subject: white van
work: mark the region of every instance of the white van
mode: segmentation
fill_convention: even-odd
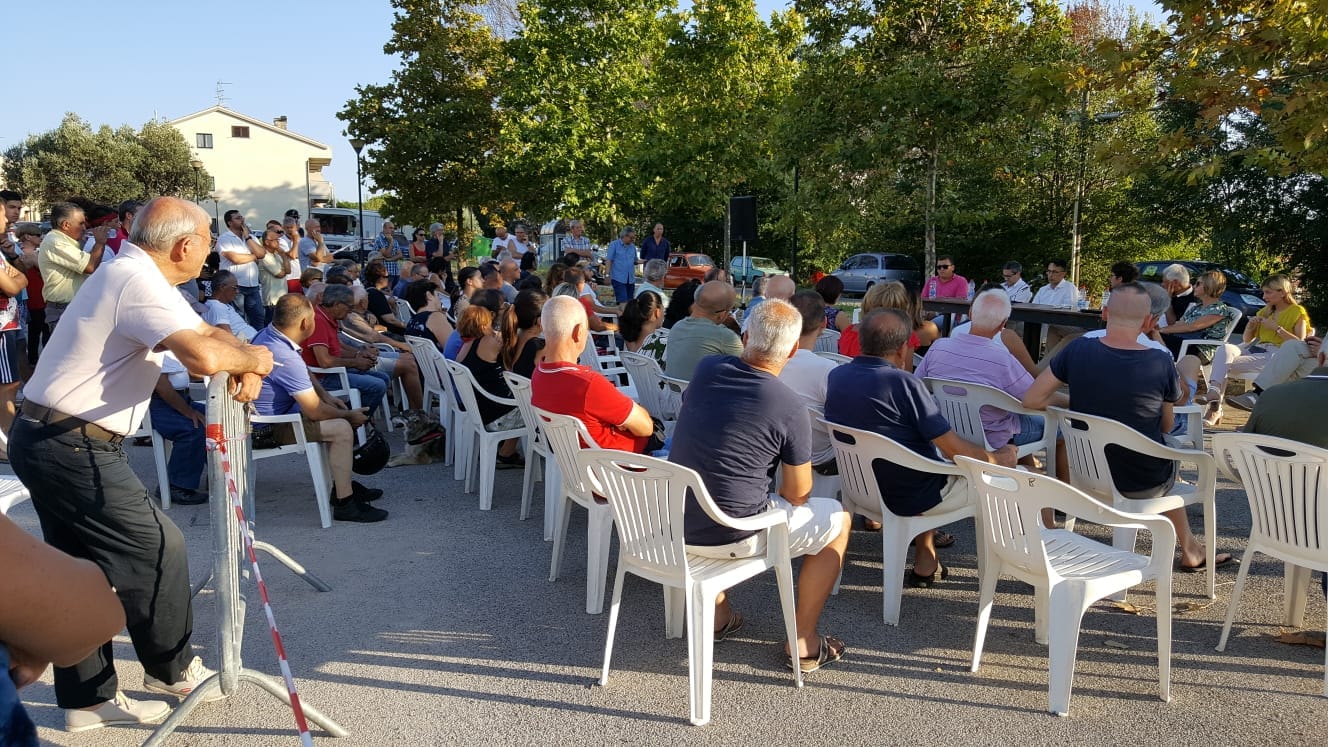
[[[360,213],[359,209],[337,208],[313,208],[309,217],[319,220],[327,248],[333,253],[346,249],[354,251],[362,233],[358,224]],[[375,237],[381,233],[384,219],[377,211],[364,210],[363,213],[364,223],[362,235],[365,243],[363,248],[367,249],[371,247]]]

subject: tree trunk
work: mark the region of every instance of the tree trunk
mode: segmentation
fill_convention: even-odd
[[[935,274],[936,252],[935,219],[936,188],[937,184],[939,156],[935,141],[933,142],[926,186],[925,227],[924,249],[925,253],[924,262],[927,278]]]

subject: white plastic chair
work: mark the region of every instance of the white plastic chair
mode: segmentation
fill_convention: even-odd
[[[289,424],[294,434],[294,443],[267,449],[250,449],[252,460],[256,462],[263,459],[299,453],[304,455],[308,464],[313,485],[322,528],[327,529],[333,524],[330,504],[332,488],[332,479],[328,446],[322,442],[308,441],[305,435],[301,416],[299,412],[282,415],[250,415],[250,423],[254,425],[268,425]]]
[[[597,338],[606,336],[612,340],[614,333],[607,332],[599,333],[592,332],[586,336],[586,344],[582,351],[578,363],[599,372],[632,399],[636,399],[636,393],[631,384],[624,386],[620,383],[628,373],[621,360],[615,343],[605,347],[605,352],[599,353],[600,342]]]
[[[456,409],[456,400],[451,391],[451,379],[443,364],[443,356],[432,342],[423,338],[412,336],[406,336],[407,343],[410,347],[419,367],[423,392],[423,408],[426,416],[432,414],[435,400],[438,407],[438,420],[447,435],[444,447],[444,466],[453,465],[456,448],[454,433],[454,416]]]
[[[1203,347],[1211,347],[1216,349],[1225,344],[1235,344],[1231,341],[1240,341],[1236,330],[1243,316],[1241,311],[1235,309],[1235,316],[1230,326],[1226,340],[1212,340],[1190,339],[1182,340],[1176,359],[1178,362],[1193,349]],[[1210,380],[1212,362],[1200,366],[1206,382]]]
[[[952,511],[933,515],[901,516],[892,513],[885,505],[873,466],[875,460],[884,460],[916,471],[942,475],[963,475],[962,470],[950,463],[921,456],[893,440],[879,434],[838,425],[821,418],[818,422],[828,429],[838,465],[842,500],[846,510],[864,515],[882,523],[881,537],[883,554],[883,620],[885,624],[898,626],[908,548],[913,538],[926,531],[974,516],[974,507],[971,501]]]
[[[662,379],[663,373],[657,361],[649,355],[622,350],[619,355],[632,381],[639,402],[652,416],[658,418],[665,424],[666,430],[671,430],[671,424],[676,418],[676,401],[666,396]]]
[[[822,352],[837,353],[839,349],[839,341],[841,333],[835,330],[826,329],[821,332],[815,343],[814,352]]]
[[[19,479],[11,473],[0,474],[0,515],[7,515],[14,506],[26,500],[30,500],[29,492]]]
[[[821,351],[814,351],[816,355],[836,362],[840,364],[848,363],[852,360],[850,356],[843,355],[837,352]]]
[[[1216,466],[1212,457],[1205,451],[1173,448],[1156,442],[1116,420],[1049,407],[1047,411],[1047,432],[1060,434],[1065,443],[1071,485],[1091,496],[1120,510],[1129,509],[1136,514],[1157,514],[1194,504],[1202,505],[1204,524],[1205,561],[1208,598],[1215,598],[1216,514],[1215,502]],[[1195,463],[1198,482],[1193,485],[1177,481],[1170,494],[1151,500],[1127,499],[1117,491],[1111,476],[1105,453],[1107,445],[1114,445],[1160,459]],[[1113,546],[1118,549],[1131,551],[1135,548],[1136,531],[1127,527],[1113,529]],[[1116,599],[1124,600],[1123,594]]]
[[[476,383],[470,371],[463,364],[444,360],[465,410],[457,420],[457,437],[466,440],[465,450],[467,455],[465,486],[466,493],[476,489],[476,476],[478,476],[479,510],[491,510],[493,497],[498,446],[503,441],[513,438],[529,437],[529,432],[524,423],[518,428],[495,432],[486,430],[479,413],[477,397],[481,396],[493,402],[515,407],[518,403],[512,399],[497,397],[487,392]]]
[[[936,400],[942,413],[956,433],[962,438],[989,451],[993,450],[987,438],[981,417],[981,408],[988,407],[1018,415],[1027,415],[1045,419],[1045,412],[1023,407],[1020,401],[1003,391],[987,385],[965,382],[934,377],[924,377],[924,381]],[[1017,459],[1046,449],[1044,428],[1044,440],[1023,445],[1017,447]]]
[[[608,623],[601,686],[607,685],[613,644],[626,572],[665,586],[665,636],[678,638],[683,632],[684,611],[688,633],[690,722],[702,726],[710,720],[715,600],[720,592],[770,569],[775,570],[789,650],[798,651],[793,583],[788,546],[787,514],[775,509],[747,518],[731,518],[716,506],[697,473],[685,467],[654,458],[609,450],[585,449],[577,454],[578,470],[588,474],[608,501],[619,537],[620,553]],[[702,510],[715,522],[734,529],[767,533],[766,554],[738,559],[716,559],[687,555],[683,537],[684,508],[689,489]],[[802,687],[802,671],[796,665],[791,673],[796,686]]]
[[[599,448],[580,420],[571,416],[553,413],[537,408],[532,408],[557,463],[560,480],[556,501],[555,522],[549,580],[553,582],[559,578],[570,513],[573,503],[588,510],[587,537],[587,552],[586,611],[590,614],[602,613],[612,534],[613,516],[607,504],[596,499],[591,487],[585,480],[585,472],[577,467],[577,455],[584,448]]]
[[[1303,626],[1308,576],[1312,570],[1328,572],[1328,450],[1286,439],[1247,433],[1218,433],[1211,438],[1217,463],[1226,466],[1244,486],[1250,509],[1252,526],[1216,651],[1224,651],[1254,553],[1260,552],[1283,561],[1286,566],[1284,603],[1285,625],[1298,628]],[[1328,652],[1325,652],[1325,673],[1323,695],[1328,698]]]
[[[151,426],[150,408],[144,411],[144,417],[140,428],[130,438],[148,437],[150,439],[155,471],[157,475],[160,504],[163,510],[169,510],[171,506],[170,489],[167,462],[172,444]]]
[[[398,297],[395,301],[397,319],[404,325],[408,324],[413,317],[415,312],[406,300]]]
[[[552,537],[558,480],[558,470],[540,426],[540,421],[533,408],[531,380],[518,374],[504,371],[503,376],[511,391],[530,435],[526,439],[525,461],[520,519],[524,521],[529,518],[535,479],[538,473],[536,457],[543,468],[544,496],[544,540],[549,541]]]
[[[329,395],[346,400],[352,409],[356,409],[362,406],[361,394],[359,390],[350,386],[347,368],[342,366],[323,368],[324,367],[309,366],[310,374],[319,377],[332,376],[336,377],[338,384],[333,388],[320,377],[320,382]],[[367,436],[362,425],[357,431],[357,442],[363,442]],[[386,395],[383,403],[386,405]]]
[[[966,473],[977,503],[977,526],[982,538],[978,544],[982,551],[979,607],[971,670],[978,671],[999,577],[1007,574],[1034,586],[1038,621],[1037,640],[1048,643],[1049,675],[1048,711],[1063,716],[1068,713],[1079,634],[1084,613],[1098,600],[1150,580],[1155,580],[1159,675],[1159,696],[1164,702],[1170,699],[1171,601],[1171,566],[1176,544],[1175,528],[1164,518],[1118,511],[1051,477],[993,465],[962,456],[955,460]],[[1041,524],[1040,512],[1046,507],[1102,525],[1150,531],[1153,551],[1147,556],[1111,547],[1064,529],[1048,529]]]

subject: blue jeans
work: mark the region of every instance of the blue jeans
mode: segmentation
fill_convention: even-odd
[[[635,283],[625,283],[614,280],[610,280],[615,296],[615,302],[619,304],[623,304],[634,297]]]
[[[1017,446],[1022,446],[1042,440],[1044,435],[1045,419],[1041,417],[1019,414],[1020,432],[1014,435],[1009,442]]]
[[[349,384],[360,392],[361,406],[367,408],[368,414],[372,416],[381,404],[386,394],[390,379],[388,374],[372,370],[363,372],[348,371]],[[325,387],[329,385],[336,387],[341,383],[334,377],[326,377],[323,382]]]
[[[149,406],[153,429],[172,442],[172,450],[167,466],[168,479],[171,486],[197,490],[206,461],[205,446],[205,426],[195,424],[154,395]],[[206,413],[205,404],[191,401],[191,406],[200,413]],[[163,488],[163,493],[168,493],[169,488]]]
[[[264,328],[265,310],[262,295],[262,289],[258,286],[239,286],[238,289],[243,300],[243,314],[248,324],[258,330]]]

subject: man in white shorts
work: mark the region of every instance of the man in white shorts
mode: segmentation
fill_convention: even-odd
[[[701,359],[693,373],[672,440],[669,460],[698,471],[719,508],[735,518],[750,517],[775,508],[788,513],[790,556],[804,556],[797,587],[796,610],[799,666],[809,673],[844,656],[843,641],[818,633],[819,616],[840,572],[849,536],[850,517],[836,500],[811,496],[811,428],[802,399],[777,377],[797,347],[803,316],[786,301],[768,300],[752,312],[742,356],[716,355]],[[685,536],[690,554],[722,558],[750,557],[765,551],[766,534],[729,529],[716,523],[692,500],[685,509]],[[743,620],[722,593],[717,601],[715,641],[720,641],[741,627]],[[770,467],[777,463],[782,479],[778,494],[769,493]]]

